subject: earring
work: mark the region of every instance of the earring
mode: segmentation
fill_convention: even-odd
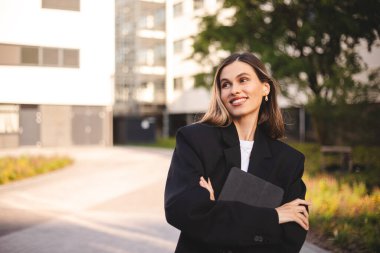
[[[265,100],[267,103],[268,99],[268,95],[265,96]]]

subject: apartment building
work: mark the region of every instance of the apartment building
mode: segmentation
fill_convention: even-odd
[[[210,72],[213,66],[206,67],[191,59],[193,38],[199,31],[200,17],[214,13],[221,9],[223,1],[217,0],[116,0],[116,52],[115,101],[114,112],[116,120],[116,132],[126,131],[123,125],[119,130],[119,119],[131,117],[138,117],[142,119],[153,116],[158,135],[173,135],[178,127],[189,123],[194,120],[195,115],[202,114],[208,107],[210,93],[206,88],[194,89],[194,81],[200,73]]]
[[[115,47],[114,24],[114,17],[115,5],[113,1],[102,0],[95,3],[89,0],[0,0],[0,148],[29,145],[46,146],[95,145],[112,145],[112,107],[114,99]]]
[[[162,112],[165,105],[166,46],[165,0],[116,0],[116,76],[115,80],[116,86],[115,109],[115,115],[155,115]]]
[[[200,23],[201,17],[214,14],[217,12],[227,12],[222,9],[223,0],[167,0],[167,7],[167,81],[166,85],[167,109],[167,114],[166,121],[168,126],[166,135],[174,135],[178,127],[191,123],[206,111],[208,107],[210,96],[209,90],[202,88],[194,88],[196,79],[201,77],[200,74],[212,72],[213,65],[206,66],[201,64],[191,57],[193,52],[193,37],[197,35],[200,31]],[[226,56],[221,52],[217,52],[216,58]],[[208,80],[204,80],[209,86],[212,82],[212,77]]]
[[[115,87],[114,122],[114,139],[116,144],[120,144],[127,143],[131,141],[154,141],[156,134],[162,132],[162,113],[165,107],[166,55],[166,0],[116,0],[116,64]],[[141,123],[145,127],[140,127]]]

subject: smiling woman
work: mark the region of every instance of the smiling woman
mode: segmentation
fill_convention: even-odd
[[[225,67],[221,74],[221,79],[220,83],[221,89],[221,100],[232,117],[241,122],[245,121],[258,123],[254,121],[258,118],[259,109],[262,102],[263,96],[269,94],[270,86],[268,83],[260,81],[251,66],[243,62],[236,61]],[[252,131],[242,138],[245,140],[250,140],[253,136]]]
[[[311,204],[304,200],[306,187],[302,179],[305,158],[303,154],[277,139],[284,135],[284,125],[276,99],[276,85],[259,59],[250,53],[232,54],[222,62],[215,75],[210,108],[200,122],[182,128],[177,132],[176,143],[168,175],[165,191],[165,212],[168,223],[182,231],[175,252],[180,253],[217,253],[227,252],[231,253],[258,252],[299,252],[305,239],[309,224],[307,206]],[[247,196],[248,192],[254,192],[256,196],[261,190],[255,185],[248,183],[241,188],[242,182],[248,177],[252,174],[266,185],[274,185],[273,189],[282,188],[283,193],[281,203],[272,208],[249,204],[255,196]],[[244,197],[238,196],[232,200],[220,200],[219,198],[232,167],[237,167],[244,171],[236,186],[243,190],[238,192]],[[251,201],[239,201],[247,198]]]
[[[234,54],[224,60],[220,65],[216,73],[213,87],[210,107],[201,121],[206,122],[222,127],[232,123],[232,117],[236,113],[235,118],[245,119],[238,116],[246,116],[255,122],[251,124],[258,125],[263,123],[267,130],[266,134],[275,139],[283,137],[284,133],[284,126],[281,112],[278,106],[276,97],[277,95],[277,84],[275,80],[269,76],[264,64],[255,56],[249,53],[242,54]],[[240,106],[247,100],[249,101],[246,105]]]

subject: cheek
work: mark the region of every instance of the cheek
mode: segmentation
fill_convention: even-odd
[[[252,96],[257,97],[261,97],[262,95],[262,90],[263,90],[261,86],[257,85],[249,85],[251,86],[247,86],[245,90],[246,93],[251,95]]]
[[[221,90],[220,95],[222,101],[225,105],[225,103],[228,99],[228,92],[225,90]]]

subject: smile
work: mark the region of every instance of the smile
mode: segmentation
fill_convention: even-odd
[[[237,97],[239,98],[235,98],[231,100],[230,99],[230,103],[233,105],[240,105],[244,103],[247,99],[247,97]]]

